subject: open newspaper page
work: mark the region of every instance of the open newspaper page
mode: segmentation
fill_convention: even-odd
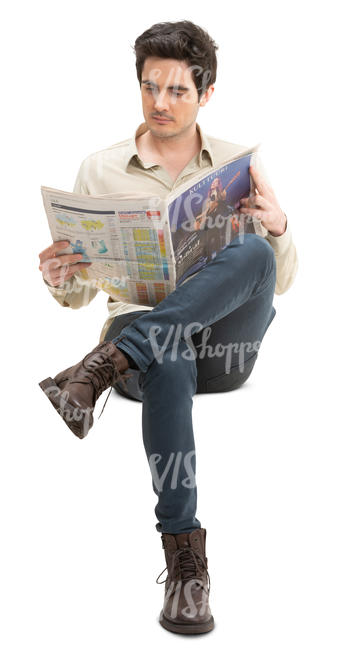
[[[167,203],[162,198],[141,194],[127,196],[122,194],[89,195],[66,192],[42,186],[41,191],[53,241],[70,240],[70,246],[59,254],[80,253],[84,256],[81,261],[93,263],[81,271],[82,277],[121,301],[150,306],[155,306],[175,288],[175,265],[168,218]]]
[[[233,238],[250,232],[265,236],[266,232],[259,220],[247,215],[241,215],[237,210],[241,198],[248,197],[253,187],[249,169],[252,154],[257,151],[259,145],[245,150],[226,163],[211,169],[210,173],[206,172],[194,180],[179,194],[175,191],[169,198],[169,219],[176,266],[176,286],[183,282],[186,278],[203,268],[224,247],[231,242]]]

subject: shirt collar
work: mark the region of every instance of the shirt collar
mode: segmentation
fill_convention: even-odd
[[[146,122],[142,122],[136,130],[134,135],[129,142],[129,143],[125,158],[125,172],[133,159],[136,162],[145,169],[148,169],[154,167],[155,163],[144,163],[139,156],[138,150],[136,144],[136,138],[148,130]],[[213,167],[214,163],[213,154],[208,138],[197,122],[196,127],[200,135],[201,141],[201,149],[197,157],[197,161],[200,168],[204,166],[204,159],[207,154]]]

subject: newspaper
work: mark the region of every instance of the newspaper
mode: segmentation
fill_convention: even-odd
[[[200,270],[224,247],[235,237],[250,231],[265,237],[266,232],[259,220],[239,214],[237,210],[241,198],[246,197],[253,191],[253,182],[249,173],[250,157],[259,150],[258,145],[243,151],[226,162],[192,178],[189,183],[170,193],[165,199],[145,193],[90,195],[68,192],[41,186],[43,200],[53,241],[68,240],[71,244],[59,254],[78,253],[84,256],[78,261],[93,262],[80,272],[85,279],[124,302],[153,306],[157,304],[190,276]]]

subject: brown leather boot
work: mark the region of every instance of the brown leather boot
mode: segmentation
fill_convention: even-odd
[[[160,614],[159,621],[164,628],[172,632],[184,634],[197,634],[211,631],[214,627],[214,621],[209,604],[210,578],[207,569],[208,564],[206,554],[206,529],[199,528],[189,533],[170,534],[162,533],[161,537],[166,559],[167,566],[155,581],[159,584],[165,584],[164,604]],[[166,569],[168,569],[168,575],[165,581],[159,582],[159,578]]]
[[[77,364],[62,371],[53,378],[49,377],[38,383],[54,407],[74,434],[81,439],[85,437],[93,424],[93,412],[97,399],[104,390],[118,381],[126,381],[130,374],[123,374],[129,366],[127,358],[119,348],[111,341],[106,341],[99,344]],[[103,407],[105,407],[109,394]]]

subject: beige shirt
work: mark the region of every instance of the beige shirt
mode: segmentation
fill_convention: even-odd
[[[148,129],[145,121],[137,129],[134,136],[88,156],[81,164],[73,190],[78,193],[97,194],[138,191],[147,192],[165,198],[170,192],[207,168],[226,162],[233,155],[245,149],[245,146],[224,141],[204,134],[198,123],[196,124],[201,140],[201,149],[184,168],[174,182],[163,167],[153,162],[145,164],[140,158],[136,144],[136,138]],[[290,287],[294,280],[298,266],[297,254],[291,235],[288,219],[285,233],[276,237],[267,232],[266,237],[275,252],[277,268],[277,276],[275,293],[282,294]],[[78,271],[61,287],[52,287],[44,280],[50,292],[61,305],[75,309],[85,306],[93,299],[100,289],[96,288],[86,277],[85,271]],[[107,303],[108,317],[101,331],[99,341],[103,341],[105,334],[116,315],[144,309],[148,310],[154,307],[121,302],[108,291],[109,295]],[[255,163],[268,182],[268,178],[259,156],[254,156]]]

